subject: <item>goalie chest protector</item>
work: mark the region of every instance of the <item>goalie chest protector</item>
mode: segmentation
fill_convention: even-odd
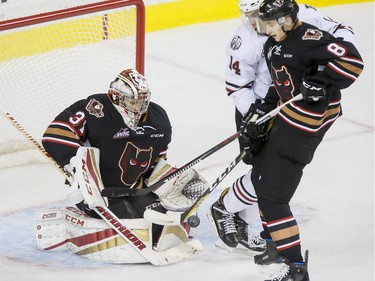
[[[171,140],[171,127],[169,119],[164,109],[151,101],[147,112],[135,131],[128,128],[120,114],[110,101],[106,94],[97,94],[88,97],[87,99],[78,101],[63,111],[48,128],[55,129],[65,130],[66,134],[58,136],[47,133],[54,130],[47,130],[44,136],[64,139],[64,142],[54,142],[44,141],[43,144],[48,152],[53,156],[60,165],[65,166],[67,160],[74,156],[76,149],[73,151],[71,146],[64,145],[67,140],[76,142],[77,146],[87,142],[92,146],[100,149],[100,169],[104,186],[121,187],[130,187],[136,182],[141,180],[142,176],[146,174],[154,164],[157,158],[166,153],[167,147]],[[76,135],[72,136],[71,130],[59,125],[67,123],[74,128]],[[80,122],[76,122],[78,115],[81,120]]]

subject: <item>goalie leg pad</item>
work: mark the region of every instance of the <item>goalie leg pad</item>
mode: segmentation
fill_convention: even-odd
[[[90,217],[78,209],[73,207],[66,208],[46,209],[38,210],[36,214],[36,239],[38,248],[46,251],[67,250],[75,254],[86,258],[103,262],[118,263],[147,263],[148,261],[126,241],[118,235],[116,231],[108,227],[108,224],[103,220]],[[151,234],[149,230],[149,224],[143,219],[124,219],[124,221],[144,243],[149,243]]]
[[[62,209],[54,208],[56,209],[41,209],[36,212],[36,236],[37,248],[41,250],[50,251],[59,251],[67,249],[66,245],[67,239],[66,226]]]
[[[120,264],[133,263],[148,263],[149,261],[137,251],[114,230],[108,227],[107,223],[103,220],[90,217],[80,210],[74,207],[67,207],[65,208],[45,209],[37,211],[36,218],[36,231],[37,245],[39,249],[47,251],[56,250],[67,250],[82,257],[103,262]],[[175,263],[191,257],[195,254],[203,250],[202,244],[198,240],[188,241],[188,234],[186,229],[180,225],[164,227],[155,248],[156,253],[160,253],[169,263]],[[151,246],[152,240],[152,231],[151,224],[143,219],[121,219],[135,234],[142,242]]]
[[[100,153],[99,149],[92,147],[80,147],[77,151],[77,153],[72,164],[73,164],[76,170],[74,176],[77,180],[79,186],[87,205],[92,209],[97,206],[104,207],[108,207],[108,202],[107,198],[101,196],[101,192],[104,188],[101,177],[99,167],[99,157]]]
[[[108,228],[108,224],[102,220],[89,217],[83,212],[75,208],[66,208],[64,212],[65,214],[67,225],[67,234],[68,240],[66,245],[68,250],[75,254],[89,259],[112,263],[146,263],[149,262],[124,239],[118,235],[114,229]],[[150,243],[151,234],[149,230],[149,224],[146,223],[144,219],[124,219],[124,224],[128,226],[143,243],[148,244]]]

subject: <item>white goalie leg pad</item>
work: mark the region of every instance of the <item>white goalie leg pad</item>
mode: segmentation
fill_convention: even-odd
[[[108,227],[108,224],[102,220],[89,217],[85,213],[74,207],[65,207],[67,208],[44,209],[38,210],[36,214],[36,235],[37,247],[42,250],[46,251],[67,250],[82,257],[103,262],[116,263],[147,263],[148,261],[126,241],[118,235],[116,231]],[[138,238],[142,239],[142,242],[150,244],[151,236],[148,223],[143,219],[123,219],[122,221],[132,229]]]
[[[188,241],[188,233],[186,229],[181,225],[169,225],[171,226],[166,226],[164,227],[160,236],[154,248],[157,251],[165,251],[171,248],[177,247],[181,244],[183,244]]]
[[[83,212],[75,208],[70,207],[63,210],[67,225],[67,241],[66,246],[68,250],[75,254],[88,259],[112,263],[147,263],[148,260],[130,245],[125,239],[118,235],[114,229],[108,228],[108,224],[102,220],[89,217]],[[152,239],[150,228],[148,223],[143,219],[121,219],[134,233],[144,244],[149,244]]]
[[[167,226],[170,225],[180,225],[181,215],[184,212],[179,212],[167,211],[165,214],[151,209],[146,209],[144,213],[144,216],[145,220],[151,223]]]
[[[173,263],[190,258],[194,255],[201,252],[204,248],[202,244],[199,240],[189,240],[189,233],[190,227],[185,223],[183,225],[179,224],[177,225],[169,225],[164,227],[154,249],[159,252],[163,252],[165,256],[169,263]]]
[[[194,255],[204,250],[202,243],[198,240],[191,240],[177,246],[173,248],[166,250],[165,253],[166,260],[170,263],[174,263],[191,258]]]
[[[107,223],[103,220],[90,217],[80,210],[74,207],[65,207],[67,208],[43,209],[36,212],[36,238],[38,248],[46,251],[67,250],[75,254],[88,259],[117,264],[138,263],[148,263],[149,261],[137,251],[114,230],[108,227]],[[203,250],[202,244],[198,241],[188,241],[186,229],[180,225],[165,228],[162,232],[155,250],[158,253],[170,263],[175,263],[191,257],[195,254]],[[136,235],[144,243],[151,246],[152,237],[151,224],[144,219],[122,219],[123,223],[127,225]]]
[[[100,153],[99,149],[92,147],[80,147],[77,151],[76,157],[74,159],[73,164],[76,170],[74,176],[78,183],[86,203],[90,208],[99,207],[108,207],[108,202],[107,198],[101,196],[101,192],[104,188],[101,177],[99,167],[99,157]]]
[[[35,217],[36,221],[35,225],[36,229],[36,236],[37,248],[41,250],[48,251],[56,251],[67,250],[66,244],[67,238],[66,225],[62,209],[54,208],[56,209],[43,209],[37,210]]]
[[[180,175],[174,179],[167,182],[153,192],[159,196],[159,198],[163,207],[169,210],[177,212],[182,212],[187,210],[194,204],[196,200],[204,191],[210,187],[208,183],[198,171],[194,169],[188,169]],[[172,167],[163,160],[159,162],[150,178],[154,180],[149,181],[148,185],[163,177],[168,173],[170,173],[170,169],[164,167]],[[157,177],[153,176],[154,172],[159,176]],[[162,173],[163,169],[165,169],[165,174]],[[159,167],[159,163],[160,165],[160,170]]]

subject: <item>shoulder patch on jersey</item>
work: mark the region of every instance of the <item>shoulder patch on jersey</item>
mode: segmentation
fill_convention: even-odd
[[[230,44],[231,49],[236,50],[238,50],[242,44],[243,41],[241,37],[237,35],[238,36],[235,36],[232,40]]]
[[[320,40],[323,36],[323,32],[317,29],[309,29],[311,28],[307,29],[307,30],[302,38],[302,40]]]
[[[104,108],[103,104],[102,104],[96,100],[95,99],[91,99],[88,104],[87,103],[86,110],[90,113],[88,114],[93,115],[98,118],[104,117],[103,108]]]

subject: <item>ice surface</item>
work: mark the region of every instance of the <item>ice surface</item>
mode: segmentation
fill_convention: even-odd
[[[359,43],[358,47],[365,61],[365,70],[356,83],[343,92],[344,116],[339,119],[329,132],[317,152],[313,163],[307,167],[302,181],[291,203],[300,228],[303,249],[310,249],[310,274],[313,281],[353,280],[360,281],[374,280],[374,39],[374,2],[361,4],[329,7],[321,10],[335,19],[349,22],[357,33]],[[65,189],[62,176],[47,163],[0,170],[1,194],[0,199],[0,280],[5,281],[47,281],[85,280],[89,281],[148,280],[178,281],[196,280],[219,281],[238,280],[255,281],[264,280],[249,257],[236,254],[228,254],[214,247],[217,238],[205,216],[209,206],[224,188],[248,170],[245,165],[240,164],[200,207],[201,224],[197,229],[196,238],[200,239],[205,247],[205,251],[188,261],[165,267],[155,267],[151,265],[113,265],[96,263],[65,253],[42,252],[37,250],[34,238],[34,213],[37,208],[65,206]],[[146,72],[152,91],[152,99],[166,108],[173,126],[173,142],[170,147],[169,163],[179,166],[189,161],[231,135],[235,132],[233,103],[226,95],[224,86],[225,44],[239,23],[239,19],[206,24],[201,24],[148,34],[146,38]],[[239,151],[235,141],[197,166],[209,181],[213,181],[235,157]]]

